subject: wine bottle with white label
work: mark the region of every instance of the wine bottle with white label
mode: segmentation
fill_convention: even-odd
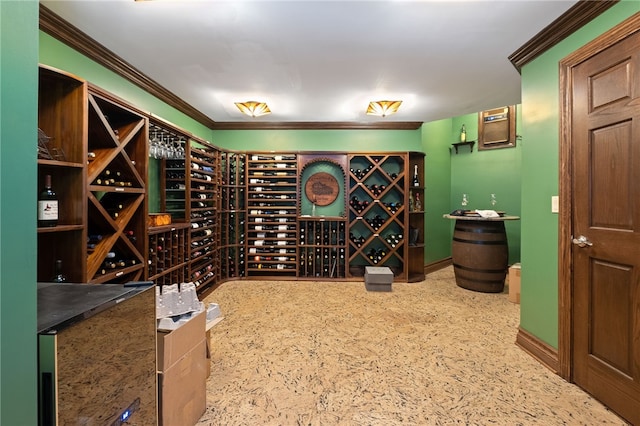
[[[38,227],[53,227],[57,226],[59,217],[58,215],[59,209],[58,198],[55,192],[52,188],[51,175],[45,175],[45,182],[43,190],[38,194]]]

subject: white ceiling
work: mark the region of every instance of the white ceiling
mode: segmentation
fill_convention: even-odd
[[[42,0],[42,4],[212,119],[219,122],[267,121],[272,122],[322,122],[431,121],[520,102],[520,75],[507,58],[573,5],[577,0],[445,0],[441,1],[381,0],[374,1],[170,0],[141,1],[127,0]],[[364,115],[368,102],[383,99],[404,101],[398,113],[383,119]],[[235,108],[234,101],[267,101],[273,114],[253,119],[244,116]]]

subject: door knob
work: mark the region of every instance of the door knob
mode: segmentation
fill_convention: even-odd
[[[573,244],[577,245],[582,248],[583,247],[590,247],[594,244],[588,240],[585,236],[582,235],[577,238],[573,238],[572,241]]]

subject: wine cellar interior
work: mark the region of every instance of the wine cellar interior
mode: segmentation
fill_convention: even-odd
[[[48,175],[60,190],[60,215],[55,226],[39,226],[38,280],[46,281],[59,269],[71,282],[114,283],[148,280],[160,285],[193,281],[200,293],[209,291],[221,282],[238,279],[363,280],[366,266],[388,266],[397,281],[414,282],[424,279],[424,215],[421,202],[424,198],[424,154],[417,152],[242,152],[223,149],[148,114],[94,86],[64,72],[41,65],[39,122],[50,156],[38,160],[41,184]],[[159,192],[160,212],[148,212],[148,198],[151,185]],[[159,175],[149,177],[149,161],[159,162]]]

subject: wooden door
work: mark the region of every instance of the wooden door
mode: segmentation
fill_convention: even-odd
[[[573,381],[632,423],[640,425],[640,34],[636,33],[594,55],[575,67],[572,76],[572,154],[572,218],[573,234],[571,256],[573,266],[572,339]]]

